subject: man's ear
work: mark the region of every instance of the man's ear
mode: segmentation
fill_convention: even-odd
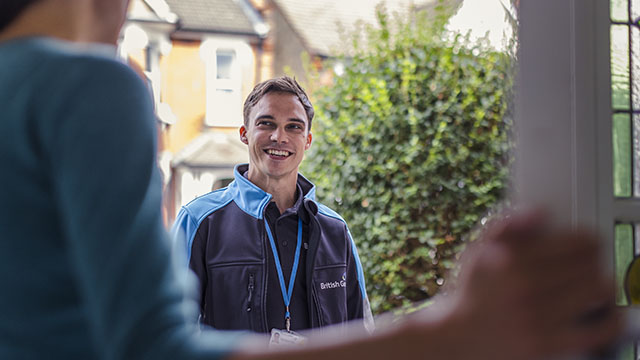
[[[240,139],[243,143],[248,145],[247,132],[245,125],[242,125],[239,129]]]
[[[308,150],[310,148],[312,141],[312,139],[313,137],[311,132],[309,132],[307,136],[305,147],[305,150]]]

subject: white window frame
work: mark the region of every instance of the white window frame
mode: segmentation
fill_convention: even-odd
[[[201,57],[206,66],[206,104],[205,125],[212,127],[239,127],[242,123],[242,93],[243,73],[242,69],[243,61],[242,57],[247,53],[244,49],[248,46],[244,41],[214,38],[207,38],[202,44],[200,49],[201,53]],[[226,52],[234,54],[234,59],[231,66],[231,79],[217,79],[217,56],[218,52]],[[218,98],[218,90],[232,91],[232,100],[226,99],[222,100]]]
[[[520,25],[519,32],[520,50],[519,57],[518,92],[516,106],[516,158],[513,199],[528,205],[541,205],[550,210],[555,221],[560,224],[595,228],[603,239],[604,263],[611,276],[615,277],[615,223],[640,223],[640,198],[620,199],[614,197],[613,170],[610,42],[610,6],[608,0],[521,0],[519,12]],[[635,327],[640,319],[640,310],[627,308],[629,323]],[[640,344],[636,344],[636,355],[640,350]]]
[[[613,262],[614,225],[616,221],[640,222],[640,201],[613,199],[612,150],[609,19],[609,1],[597,0],[523,0],[520,4],[520,41],[518,91],[516,109],[517,160],[515,170],[515,198],[523,203],[544,205],[551,210],[556,221],[563,224],[591,226],[599,231],[606,243],[607,259]]]

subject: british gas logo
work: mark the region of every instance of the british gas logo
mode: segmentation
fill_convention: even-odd
[[[339,281],[327,282],[321,282],[320,285],[321,290],[329,289],[342,288],[346,288],[346,273],[345,271]]]

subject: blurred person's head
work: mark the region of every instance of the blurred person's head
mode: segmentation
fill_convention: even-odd
[[[248,97],[244,105],[244,124],[240,129],[240,138],[242,142],[248,145],[250,162],[248,175],[250,180],[258,180],[263,183],[273,180],[290,179],[296,179],[299,166],[304,156],[304,152],[311,146],[312,136],[310,131],[312,119],[314,114],[313,107],[303,89],[294,79],[287,77],[282,77],[263,82],[257,85]]]
[[[84,42],[95,42],[116,44],[121,27],[124,22],[129,0],[3,0],[0,4],[0,40],[30,36],[49,36],[71,41]]]

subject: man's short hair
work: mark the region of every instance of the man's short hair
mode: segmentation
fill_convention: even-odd
[[[15,20],[18,18],[18,17],[26,8],[39,0],[2,0],[0,3],[0,31],[2,31]]]
[[[304,90],[295,79],[287,76],[280,77],[267,80],[256,85],[245,101],[243,111],[244,125],[248,127],[249,125],[249,118],[251,110],[267,93],[274,92],[284,92],[293,94],[297,96],[304,108],[308,119],[308,130],[310,130],[314,113],[313,106]]]

